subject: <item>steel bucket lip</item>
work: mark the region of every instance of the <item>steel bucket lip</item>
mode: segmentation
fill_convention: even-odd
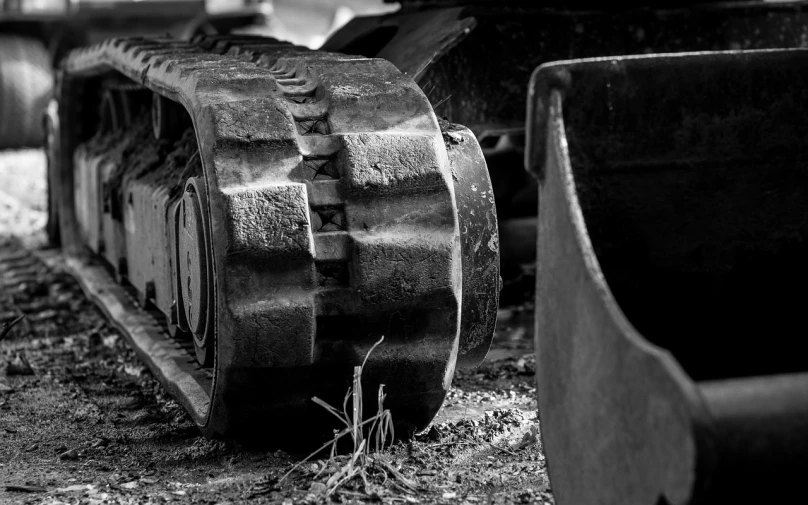
[[[543,64],[536,69],[531,76],[528,91],[526,136],[528,140],[525,152],[525,169],[541,180],[546,153],[547,132],[544,127],[547,121],[550,96],[553,90],[561,91],[562,103],[566,102],[568,96],[576,90],[575,73],[599,73],[648,69],[664,66],[669,68],[674,66],[684,70],[689,66],[695,64],[702,65],[709,60],[711,65],[720,66],[775,68],[779,65],[798,64],[808,67],[808,48],[787,48],[781,49],[730,50],[724,51],[704,51],[589,58],[556,61]]]
[[[802,434],[787,427],[804,417],[808,374],[793,373],[779,376],[703,382],[693,381],[671,353],[647,340],[632,324],[615,299],[596,255],[581,205],[578,184],[568,150],[564,106],[575,84],[575,71],[583,71],[587,65],[607,70],[616,63],[651,67],[662,62],[681,67],[710,58],[740,68],[750,65],[765,69],[792,64],[801,69],[808,66],[808,52],[803,49],[681,54],[638,56],[557,62],[540,67],[532,77],[529,101],[527,168],[539,178],[539,257],[537,291],[537,381],[541,422],[551,479],[559,503],[628,503],[639,496],[624,487],[627,480],[638,489],[651,490],[645,502],[663,496],[670,502],[694,502],[703,497],[712,500],[737,492],[729,487],[727,476],[732,468],[748,473],[743,461],[763,456],[768,465],[784,469],[794,455],[781,450],[790,440],[804,448]],[[677,413],[661,417],[655,425],[643,416],[648,411],[640,399],[653,397],[667,406],[661,411]],[[770,481],[794,487],[796,471],[766,474]],[[645,452],[649,446],[661,447],[667,464],[663,465]],[[772,452],[754,445],[755,437],[772,440]],[[611,465],[622,465],[632,462],[622,475],[606,469]],[[583,489],[588,486],[601,492],[594,500]],[[783,401],[759,402],[760,394]],[[805,464],[798,459],[793,466],[800,468]],[[808,452],[795,451],[803,460]],[[692,450],[676,451],[684,445]]]

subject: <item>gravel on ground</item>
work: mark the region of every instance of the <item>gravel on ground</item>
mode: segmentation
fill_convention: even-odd
[[[373,465],[365,474],[368,482],[356,477],[326,496],[329,479],[348,463],[350,454],[298,463],[307,455],[202,438],[187,414],[160,385],[62,267],[59,251],[47,248],[41,231],[46,216],[44,155],[34,150],[0,153],[0,328],[25,314],[0,343],[0,503],[52,503],[113,504],[144,503],[458,503],[553,503],[541,446],[535,394],[532,308],[529,301],[500,310],[495,342],[481,368],[458,371],[444,406],[430,427],[410,441],[402,441],[372,457]]]

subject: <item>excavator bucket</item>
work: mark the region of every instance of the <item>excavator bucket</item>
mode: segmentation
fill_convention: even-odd
[[[808,270],[808,51],[798,49],[637,56],[556,62],[538,67],[530,82],[527,167],[539,180],[539,206],[536,317],[537,380],[541,428],[553,491],[559,505],[617,504],[768,503],[800,495],[808,462],[808,359],[803,349]]]

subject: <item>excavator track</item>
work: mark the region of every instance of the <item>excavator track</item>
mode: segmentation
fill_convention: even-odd
[[[50,206],[58,220],[48,227],[61,242],[73,274],[207,436],[260,438],[288,444],[303,432],[309,442],[331,435],[331,415],[310,400],[315,396],[339,407],[350,385],[353,369],[383,335],[385,340],[369,357],[363,375],[366,412],[376,411],[376,391],[381,383],[399,435],[424,428],[440,408],[457,364],[473,366],[484,358],[493,334],[499,286],[499,259],[495,208],[485,163],[474,136],[464,127],[439,123],[418,85],[387,61],[311,50],[260,37],[210,36],[188,42],[166,39],[115,39],[70,53],[59,72],[56,97],[47,111]]]

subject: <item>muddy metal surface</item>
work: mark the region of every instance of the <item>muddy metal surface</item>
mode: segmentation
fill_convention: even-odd
[[[314,460],[301,465],[284,479],[279,479],[306,456],[201,438],[187,414],[172,400],[62,268],[59,252],[45,248],[41,230],[45,214],[44,157],[39,151],[0,153],[0,328],[21,314],[27,315],[0,343],[0,503],[324,503],[553,503],[538,435],[532,353],[532,308],[526,305],[501,309],[494,345],[481,369],[458,372],[447,401],[432,426],[410,443],[400,443],[373,458],[375,464],[366,471],[367,483],[358,477],[326,495],[326,482],[346,463],[348,456]]]

